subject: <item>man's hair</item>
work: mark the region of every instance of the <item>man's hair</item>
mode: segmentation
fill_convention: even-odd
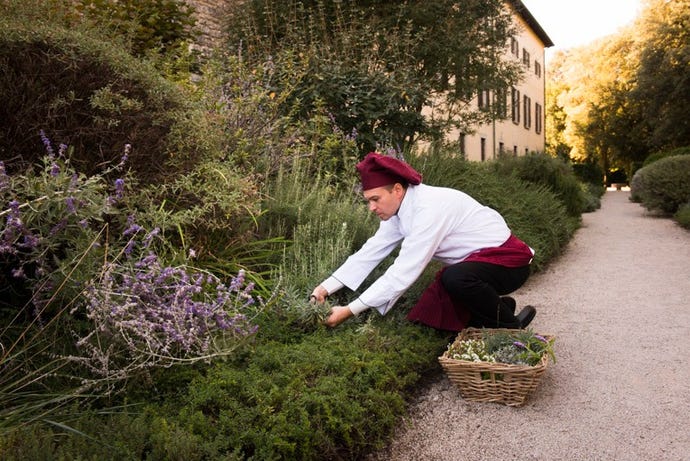
[[[407,189],[409,185],[409,184],[406,180],[402,180],[402,178],[400,181],[396,181],[396,183],[385,185],[387,186],[383,186],[387,191],[391,192],[395,184],[398,183],[404,188],[402,189]]]

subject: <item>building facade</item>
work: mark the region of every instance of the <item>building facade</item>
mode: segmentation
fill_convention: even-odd
[[[448,132],[445,139],[446,143],[456,143],[466,159],[476,161],[490,160],[502,154],[521,155],[531,152],[543,152],[545,147],[545,49],[554,44],[529,11],[520,0],[508,0],[505,5],[512,10],[518,32],[507,45],[502,59],[518,60],[525,68],[524,78],[519,84],[498,95],[493,92],[483,92],[476,96],[472,102],[478,110],[490,104],[497,104],[505,110],[506,119],[496,119],[490,123],[474,126],[472,132],[461,132],[456,129]],[[435,108],[426,108],[427,114]]]

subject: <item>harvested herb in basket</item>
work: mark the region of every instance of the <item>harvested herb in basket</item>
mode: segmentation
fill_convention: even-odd
[[[531,330],[508,330],[494,331],[486,329],[482,331],[482,339],[466,339],[451,343],[448,348],[447,355],[451,359],[478,362],[494,362],[510,364],[534,366],[540,362],[544,354],[548,354],[555,364],[556,359],[553,349],[554,338],[547,339],[543,336],[536,334]]]

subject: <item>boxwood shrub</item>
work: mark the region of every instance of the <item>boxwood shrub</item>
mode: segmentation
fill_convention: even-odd
[[[3,103],[0,107],[0,155],[9,171],[21,171],[37,162],[42,154],[41,129],[53,142],[70,145],[72,165],[80,171],[89,174],[101,172],[104,165],[118,160],[123,153],[125,144],[132,144],[129,164],[143,182],[154,182],[171,173],[168,169],[171,160],[178,155],[175,144],[181,138],[200,137],[203,130],[181,128],[183,124],[190,125],[199,121],[182,88],[164,79],[154,66],[133,57],[119,47],[96,36],[95,32],[78,28],[69,30],[48,22],[2,17],[0,21],[0,92],[3,96]],[[193,148],[198,143],[188,142],[184,158],[189,164],[200,156]]]
[[[653,210],[672,214],[677,212],[680,206],[688,202],[690,195],[690,155],[680,155],[663,158],[642,168],[635,173],[631,182],[632,196],[649,210]]]

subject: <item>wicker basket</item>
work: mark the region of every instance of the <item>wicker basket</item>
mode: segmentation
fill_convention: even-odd
[[[446,352],[438,359],[449,379],[458,387],[461,394],[465,399],[479,402],[494,402],[501,403],[511,406],[519,406],[523,405],[532,392],[536,389],[547,367],[548,361],[548,354],[544,354],[540,362],[534,366],[484,362],[476,362],[453,359],[448,357]],[[481,329],[468,328],[462,331],[454,341],[460,341],[468,339],[481,339],[483,334]],[[492,329],[491,332],[510,331],[512,330]],[[542,335],[549,341],[553,336]]]

